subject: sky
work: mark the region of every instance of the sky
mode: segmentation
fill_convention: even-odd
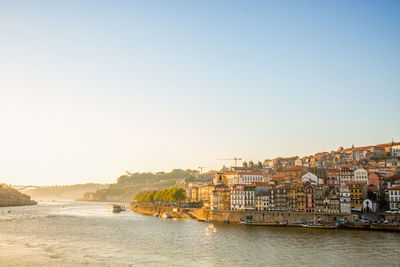
[[[126,171],[169,171],[174,168],[220,167],[234,163],[216,159],[237,157],[255,161],[282,156],[303,156],[344,147],[368,145],[400,140],[400,1],[392,1],[175,1],[44,1],[0,0],[0,183],[43,185],[70,184],[91,182],[110,183]]]

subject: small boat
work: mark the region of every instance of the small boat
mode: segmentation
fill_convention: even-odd
[[[165,212],[162,216],[162,218],[167,219],[168,218],[172,218],[172,216],[170,214],[166,213]]]
[[[108,206],[110,211],[112,211],[114,213],[118,213],[122,211],[123,210],[125,210],[120,206],[122,205],[114,204],[109,204]]]
[[[201,222],[205,222],[205,220],[203,219],[199,219],[196,221]]]
[[[159,214],[158,213],[154,213],[153,216],[155,217],[159,217]]]
[[[287,226],[288,223],[286,222],[271,222],[257,221],[248,220],[244,221],[241,221],[239,222],[240,224],[256,226]]]
[[[205,222],[212,222],[210,221],[212,220],[209,219],[205,220]]]
[[[306,228],[321,229],[337,229],[338,225],[334,224],[329,224],[327,225],[319,223],[306,223],[308,224],[304,224],[301,226]]]

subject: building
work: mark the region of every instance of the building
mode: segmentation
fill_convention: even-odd
[[[227,183],[228,185],[243,184],[251,184],[255,182],[264,182],[264,173],[262,172],[225,172],[224,175],[226,177]]]
[[[348,184],[350,193],[351,203],[351,210],[361,212],[362,210],[363,200],[366,199],[367,195],[367,183],[363,182],[358,182],[354,181],[349,183]]]
[[[210,207],[210,202],[213,190],[214,190],[215,185],[213,184],[205,184],[198,187],[198,195],[199,201],[202,201],[204,206],[206,207]]]
[[[338,188],[340,187],[340,180],[339,173],[337,172],[329,174],[328,173],[327,181],[327,185],[331,187]]]
[[[350,182],[354,180],[354,171],[352,167],[348,166],[344,165],[346,166],[341,166],[339,170],[339,175],[340,185],[343,186]]]
[[[322,179],[320,179],[314,174],[310,172],[309,172],[305,174],[301,177],[301,182],[305,182],[308,181],[317,185],[321,184],[323,183]]]
[[[256,206],[256,210],[259,211],[265,211],[270,209],[270,193],[260,193],[262,194],[257,194],[255,200]]]
[[[382,188],[383,182],[382,176],[379,173],[375,172],[370,172],[368,175],[368,185],[375,186],[379,188],[380,189]]]
[[[304,185],[304,189],[305,207],[305,212],[314,213],[315,204],[314,203],[314,185],[308,183]]]
[[[231,189],[230,195],[231,199],[231,210],[255,210],[255,185],[233,185]]]
[[[212,190],[211,205],[211,209],[216,210],[230,210],[231,205],[230,202],[231,201],[230,196],[230,190],[228,186],[223,183],[218,183],[220,184],[215,185],[213,192]]]
[[[340,209],[340,213],[347,214],[351,214],[351,202],[350,191],[348,186],[343,186],[339,188],[339,193]]]
[[[296,200],[295,198],[296,204],[296,211],[301,212],[305,212],[306,203],[305,201],[305,197],[304,184],[302,183],[298,183],[296,184],[291,188],[296,190]]]
[[[275,207],[274,205],[274,210],[279,211],[285,211],[290,210],[289,202],[290,192],[290,186],[286,184],[282,184],[284,185],[280,185],[272,189],[273,192],[274,190],[274,201]]]
[[[396,146],[392,146],[390,149],[390,154],[393,158],[394,157],[400,158],[400,145],[394,145]]]
[[[335,214],[339,214],[340,212],[340,198],[338,190],[336,188],[330,187],[330,189],[327,194],[323,197],[323,211],[324,213]]]
[[[228,185],[228,181],[226,176],[221,172],[219,172],[214,175],[213,183],[216,185],[222,183],[226,185]]]
[[[400,185],[396,185],[393,187],[389,188],[389,202],[390,208],[391,210],[395,210],[400,208]]]
[[[368,183],[368,172],[364,169],[361,168],[354,171],[354,181],[359,182],[363,182]]]

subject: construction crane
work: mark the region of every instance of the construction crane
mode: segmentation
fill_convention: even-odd
[[[203,169],[209,168],[211,167],[199,166],[198,168],[200,171],[201,174],[203,171]]]
[[[235,167],[237,167],[237,162],[238,160],[242,160],[242,158],[234,157],[234,158],[220,159],[216,159],[219,160],[234,160],[235,162]]]

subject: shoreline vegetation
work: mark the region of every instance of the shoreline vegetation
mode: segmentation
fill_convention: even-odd
[[[184,187],[185,183],[198,181],[199,171],[187,169],[188,170],[175,169],[168,173],[162,172],[152,173],[148,172],[144,173],[134,173],[126,172],[126,174],[120,176],[115,183],[111,184],[106,188],[99,189],[91,192],[86,192],[81,200],[88,201],[113,202],[131,202],[134,197],[142,192],[157,191],[163,190],[163,189]],[[209,177],[207,177],[207,181],[209,181]]]
[[[31,201],[31,197],[25,194],[24,194],[13,188],[4,184],[0,184],[0,207],[24,206],[27,205],[36,205],[37,203],[36,201],[32,200]]]

